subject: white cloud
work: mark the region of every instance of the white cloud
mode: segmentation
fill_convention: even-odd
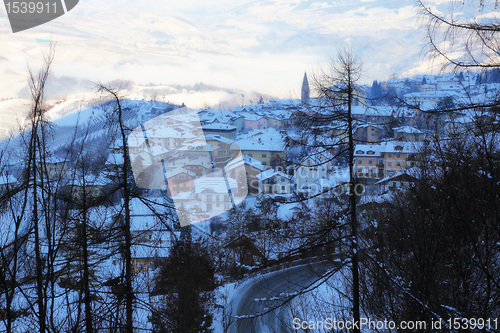
[[[361,0],[316,1],[262,0],[220,0],[216,1],[194,0],[166,2],[162,0],[119,1],[83,0],[72,11],[56,20],[24,32],[13,34],[2,19],[0,25],[0,55],[10,60],[0,62],[0,73],[8,67],[21,75],[26,75],[26,63],[35,63],[46,45],[36,40],[52,38],[60,41],[57,47],[54,69],[57,73],[87,78],[93,80],[104,80],[117,78],[130,79],[142,82],[183,83],[203,82],[237,88],[256,90],[285,97],[300,84],[304,70],[327,63],[329,58],[347,37],[354,49],[364,59],[366,75],[370,80],[376,74],[381,81],[396,71],[404,71],[417,60],[422,41],[415,30],[416,13],[412,0],[371,1]]]

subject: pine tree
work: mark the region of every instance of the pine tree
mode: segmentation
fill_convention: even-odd
[[[212,316],[208,311],[209,301],[212,297],[211,293],[215,287],[215,269],[208,253],[202,246],[188,238],[178,240],[173,246],[170,255],[161,266],[160,271],[155,280],[154,294],[165,295],[164,302],[161,306],[153,311],[149,319],[153,325],[156,332],[167,332],[184,333],[195,332],[206,333],[211,332]]]

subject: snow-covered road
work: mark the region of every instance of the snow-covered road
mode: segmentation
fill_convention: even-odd
[[[336,261],[322,261],[302,265],[280,270],[266,274],[247,280],[240,285],[235,291],[232,303],[234,321],[230,327],[230,332],[239,333],[247,333],[256,332],[260,333],[271,332],[290,332],[292,329],[292,319],[289,314],[289,301],[290,297],[306,288],[338,264]]]

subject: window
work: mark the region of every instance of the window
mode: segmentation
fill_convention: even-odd
[[[371,160],[369,160],[369,164],[371,165],[373,161]]]
[[[398,162],[397,161],[396,166],[400,166],[400,163]]]
[[[388,166],[392,166],[392,162],[388,162]]]
[[[267,154],[262,154],[262,158],[266,158],[267,156]]]
[[[396,155],[397,158],[400,158],[400,155],[402,154],[398,153]]]
[[[388,157],[392,157],[392,153],[388,153]]]
[[[358,160],[358,164],[362,164],[362,160]]]

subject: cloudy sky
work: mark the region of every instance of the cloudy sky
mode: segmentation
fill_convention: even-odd
[[[284,98],[298,95],[304,71],[313,72],[326,67],[330,57],[341,47],[351,47],[364,63],[364,82],[371,83],[373,79],[384,80],[394,74],[404,76],[427,70],[421,51],[425,42],[423,33],[419,26],[413,0],[335,0],[324,1],[304,0],[170,0],[80,0],[79,4],[67,14],[49,23],[13,35],[3,7],[0,11],[0,97],[16,93],[26,85],[26,65],[37,68],[42,52],[47,49],[46,39],[58,40],[53,70],[55,75],[71,76],[97,81],[120,79],[132,80],[139,83],[188,84],[202,82],[223,87],[257,91]],[[434,5],[443,7],[442,1],[435,0]]]

